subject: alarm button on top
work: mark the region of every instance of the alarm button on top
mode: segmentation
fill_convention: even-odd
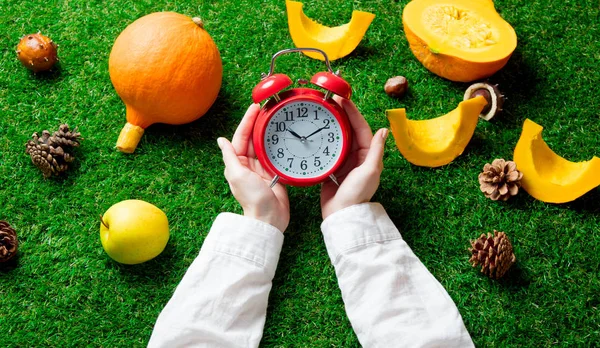
[[[350,85],[344,79],[337,75],[330,72],[319,72],[312,77],[310,82],[341,97],[346,99],[350,99],[352,92]]]
[[[252,92],[252,98],[255,103],[259,103],[272,96],[280,92],[291,85],[292,85],[292,81],[287,75],[283,74],[274,74],[262,80],[262,81],[255,86]]]

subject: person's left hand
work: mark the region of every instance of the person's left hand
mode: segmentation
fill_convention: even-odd
[[[347,207],[357,204],[369,202],[378,188],[383,167],[383,158],[385,142],[388,133],[388,129],[379,129],[373,137],[367,122],[352,101],[337,97],[333,98],[343,107],[347,114],[354,133],[352,144],[348,158],[342,167],[336,174],[340,187],[332,181],[327,181],[322,184],[321,191],[321,206],[323,219],[336,212]]]
[[[279,183],[272,188],[269,186],[272,179],[271,175],[266,172],[256,157],[252,141],[252,130],[260,109],[259,104],[253,104],[248,109],[237,129],[231,142],[222,137],[217,139],[218,145],[222,152],[225,169],[224,174],[229,184],[232,193],[243,209],[244,216],[251,217],[270,224],[284,232],[289,223],[290,215],[289,200],[285,186]]]

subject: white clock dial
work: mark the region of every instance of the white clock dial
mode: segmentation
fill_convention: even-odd
[[[268,123],[264,137],[264,142],[267,155],[276,169],[288,176],[296,178],[314,178],[322,175],[331,169],[339,159],[343,144],[342,130],[340,124],[331,112],[323,106],[311,101],[297,101],[286,105],[277,111]]]

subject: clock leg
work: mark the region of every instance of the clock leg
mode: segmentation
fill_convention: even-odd
[[[328,177],[339,187],[340,186],[338,181],[334,174],[332,174]]]
[[[270,184],[270,188],[273,188],[277,183],[280,177],[277,174],[272,180]]]

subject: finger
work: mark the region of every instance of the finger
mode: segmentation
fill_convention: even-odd
[[[351,152],[348,157],[344,162],[344,163],[335,173],[335,175],[340,183],[341,183],[341,178],[345,177],[347,174],[361,164],[362,162],[359,161],[358,151],[354,151],[356,152]]]
[[[345,99],[340,98],[339,101],[341,106],[343,107],[347,114],[351,125],[354,132],[356,142],[359,148],[369,148],[371,141],[373,136],[370,128],[367,122],[363,116],[352,101]]]
[[[221,137],[217,139],[218,145],[222,152],[223,161],[227,169],[234,171],[240,170],[244,168],[240,162],[233,146],[227,139]]]
[[[385,142],[388,134],[388,130],[386,128],[382,128],[377,131],[372,140],[370,144],[370,148],[365,158],[364,165],[374,168],[382,168],[383,161],[383,157]]]
[[[287,204],[285,205],[289,205],[289,200],[286,187],[282,184],[281,183],[277,183],[273,188],[272,186],[272,190],[278,201]]]
[[[260,104],[252,104],[247,110],[245,114],[237,128],[232,139],[231,144],[232,144],[236,154],[241,155],[247,155],[248,145],[251,140],[252,136],[253,127],[260,110]]]
[[[256,153],[254,148],[253,143],[251,140],[248,144],[248,147],[246,152],[246,156],[250,158],[254,158],[256,157]]]

